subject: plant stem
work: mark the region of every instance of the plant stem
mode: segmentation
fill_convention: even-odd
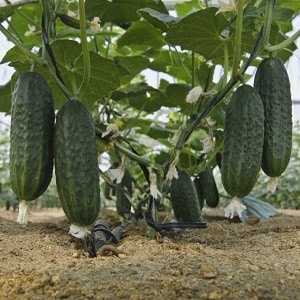
[[[241,51],[241,41],[242,37],[243,21],[243,12],[244,0],[238,0],[237,3],[237,20],[236,27],[234,51],[233,62],[233,69],[232,71],[233,77],[237,76],[239,68],[240,63]]]
[[[291,44],[298,38],[300,37],[300,29],[297,31],[290,37],[284,41],[276,45],[270,46],[265,46],[265,48],[264,49],[269,52],[274,52],[282,49],[287,47]]]
[[[264,28],[262,38],[262,43],[261,41],[262,47],[266,47],[268,45],[269,41],[270,32],[272,23],[273,15],[274,0],[267,0],[266,2],[266,6],[265,19]]]
[[[151,161],[138,155],[137,155],[123,146],[118,142],[117,141],[113,141],[113,146],[118,150],[126,155],[130,158],[144,166],[153,168],[154,169],[158,169],[158,166],[156,165]]]
[[[83,67],[84,65],[83,77],[82,82],[77,92],[79,95],[83,94],[85,90],[88,86],[90,79],[90,60],[88,46],[86,30],[85,8],[84,1],[85,0],[79,0],[79,5],[80,23],[80,27],[81,41],[83,56]]]

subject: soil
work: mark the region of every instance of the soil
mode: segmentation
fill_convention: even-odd
[[[6,211],[3,207],[0,211],[0,299],[20,299],[24,300],[45,299],[135,299],[273,299],[300,299],[300,211],[281,211],[277,216],[270,218],[266,221],[253,224],[232,222],[224,218],[221,210],[204,211],[204,217],[208,224],[208,229],[186,230],[175,233],[163,233],[155,238],[149,238],[147,226],[142,223],[127,229],[122,239],[116,246],[122,252],[117,256],[112,254],[90,258],[84,242],[69,235],[69,223],[60,209],[31,210],[29,216],[29,223],[25,229],[16,223],[17,212]],[[112,210],[103,210],[102,215],[114,226],[120,221]]]

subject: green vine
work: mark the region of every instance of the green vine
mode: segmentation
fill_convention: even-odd
[[[234,76],[234,77],[238,75],[239,68],[241,55],[241,41],[242,37],[243,21],[243,12],[244,0],[238,0],[237,3],[237,14],[236,31],[235,35],[234,54],[233,59],[232,76]]]
[[[90,79],[90,60],[88,46],[86,28],[86,24],[85,9],[84,0],[79,0],[79,4],[80,24],[80,31],[81,41],[83,56],[83,67],[84,65],[83,77],[82,82],[77,92],[78,96],[79,95],[83,94],[88,86]]]

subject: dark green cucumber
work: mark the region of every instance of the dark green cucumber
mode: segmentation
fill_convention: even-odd
[[[228,105],[225,118],[223,154],[221,165],[221,176],[223,185],[228,194],[232,196],[242,197],[250,193],[256,182],[259,174],[261,162],[264,137],[264,110],[261,98],[256,90],[249,85],[242,85],[234,92],[231,100]]]
[[[74,224],[81,226],[86,226],[92,224],[96,219],[99,213],[100,207],[100,196],[99,175],[98,160],[95,131],[92,117],[90,113],[83,103],[77,100],[70,100],[62,106],[57,115],[54,139],[54,149],[56,181],[59,196],[62,207],[69,220]]]
[[[170,193],[171,201],[175,217],[176,217],[177,221],[182,222],[203,222],[201,211],[196,190],[193,182],[188,174],[184,171],[180,170],[178,173],[178,179],[173,178],[171,182]]]
[[[203,190],[200,179],[198,178],[200,177],[195,177],[193,181],[197,194],[200,207],[200,209],[202,209],[204,205],[205,200],[204,197]]]
[[[131,204],[130,200],[132,196],[133,190],[133,186],[132,188],[133,181],[131,176],[129,172],[126,170],[123,177],[121,181],[121,183],[117,184],[116,197],[116,208],[118,213],[122,216],[124,216],[130,214],[131,210]]]
[[[255,75],[254,86],[262,98],[265,114],[265,125],[263,153],[261,166],[266,175],[273,177],[278,177],[284,172],[290,160],[292,145],[292,103],[289,77],[282,61],[277,58],[272,57],[263,60],[260,64]]]
[[[51,91],[47,83],[42,76],[35,72],[27,72],[20,75],[14,89],[12,100],[10,140],[10,179],[11,187],[16,196],[21,200],[33,200],[42,195],[47,188],[51,180],[53,171],[53,136],[55,115],[54,110],[54,103]]]
[[[212,170],[211,166],[207,166],[204,171],[199,174],[198,176],[200,183],[202,191],[203,197],[205,199],[206,203],[209,207],[213,208],[217,207],[217,206],[219,202],[219,193],[217,187]]]

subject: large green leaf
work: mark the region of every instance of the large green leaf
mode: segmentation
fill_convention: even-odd
[[[103,96],[108,94],[119,86],[119,78],[117,70],[112,60],[104,58],[94,52],[89,52],[91,65],[89,85],[82,96],[82,100],[89,105],[91,105]],[[82,81],[83,67],[83,62],[81,45],[75,41],[67,40],[58,40],[51,44],[55,59],[60,70],[63,79],[67,87],[72,90],[79,88]]]
[[[230,25],[222,14],[216,14],[217,8],[209,8],[192,13],[171,27],[166,36],[166,41],[173,45],[178,45],[182,47],[182,49],[192,50],[204,56],[208,59],[219,58],[223,56],[224,43],[226,42],[225,38],[220,34]]]
[[[92,107],[93,103],[103,96],[108,94],[119,86],[119,74],[112,60],[104,58],[91,51],[90,54],[91,68],[89,85],[82,96],[81,94],[81,100],[85,102],[89,107]],[[67,88],[74,93],[76,92],[82,82],[83,66],[83,62],[81,45],[78,42],[70,40],[58,40],[50,44],[60,73]],[[31,70],[31,65],[24,55],[18,48],[15,47],[8,51],[2,62],[10,62],[9,65],[15,68],[20,73]],[[56,107],[60,107],[65,101],[65,97],[52,76],[50,75],[48,66],[42,66],[36,65],[35,70],[43,75],[49,84],[55,97]]]
[[[208,60],[219,60],[224,57],[224,47],[228,47],[228,52],[229,56],[232,56],[234,51],[234,40],[235,42],[234,34],[231,34],[228,20],[221,14],[216,14],[217,8],[212,7],[207,9],[200,10],[187,16],[171,27],[166,36],[166,41],[173,45],[181,46],[182,49],[191,50],[204,56]],[[256,39],[253,37],[252,32],[245,32],[242,37],[242,50],[249,53],[252,49]]]
[[[143,21],[139,21],[132,24],[129,28],[117,41],[118,48],[119,47],[130,45],[146,45],[155,48],[159,48],[165,44],[164,40],[162,37],[161,32],[160,30],[155,28],[147,22]]]
[[[151,8],[163,13],[168,13],[167,9],[161,0],[106,0],[86,0],[85,6],[86,10],[87,17],[91,19],[95,16],[99,17],[103,23],[107,22],[111,22],[116,24],[129,22],[136,21],[140,18],[137,12],[140,9],[147,7]]]
[[[155,27],[160,29],[160,30],[164,32],[168,30],[172,25],[178,22],[181,18],[171,16],[168,14],[164,14],[150,8],[145,8],[139,10],[140,15]]]

